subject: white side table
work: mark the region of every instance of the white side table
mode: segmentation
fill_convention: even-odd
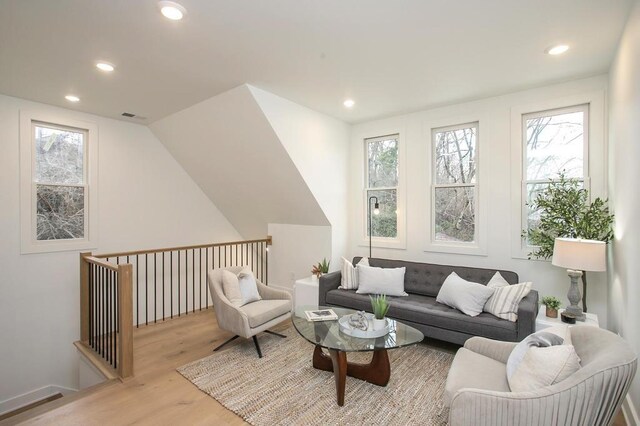
[[[560,314],[565,310],[561,308],[558,312],[558,318],[550,318],[546,316],[546,307],[542,304],[539,309],[538,315],[536,319],[536,331],[539,331],[549,327],[562,324],[566,325],[573,326],[573,324],[567,324],[562,322]],[[583,325],[599,327],[599,323],[597,315],[590,313],[586,313],[586,321],[576,321],[576,325]]]
[[[319,301],[319,281],[315,276],[311,276],[302,279],[296,280],[294,286],[294,308],[304,305],[310,305],[317,306]]]

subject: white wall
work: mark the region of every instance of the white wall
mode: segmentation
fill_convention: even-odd
[[[607,82],[606,75],[470,102],[359,124],[353,127],[350,150],[350,238],[349,255],[368,255],[368,247],[365,243],[363,227],[364,209],[362,193],[364,176],[364,159],[363,138],[400,132],[400,158],[405,178],[406,208],[399,207],[399,215],[406,220],[406,249],[373,248],[373,257],[392,258],[447,264],[507,269],[517,272],[522,280],[532,281],[541,295],[555,295],[566,303],[569,279],[565,271],[543,261],[531,261],[513,256],[512,247],[513,236],[518,236],[520,224],[512,220],[513,204],[519,203],[511,197],[512,183],[511,169],[519,162],[514,163],[511,154],[520,142],[519,138],[513,141],[511,114],[524,106],[544,105],[556,99],[560,104],[567,98],[577,98],[595,93],[600,99],[599,114],[592,114],[591,119],[593,124],[590,145],[591,188],[594,195],[603,196],[605,191],[605,164],[604,99]],[[433,124],[438,126],[460,124],[480,119],[480,173],[486,173],[483,183],[487,199],[480,201],[486,208],[486,255],[451,254],[426,251],[428,230],[427,221],[430,201],[427,183],[431,170],[428,160],[429,143],[428,135]],[[589,273],[588,311],[598,314],[601,324],[606,326],[607,287],[605,274]]]
[[[637,306],[640,301],[640,202],[638,187],[640,179],[640,168],[637,163],[640,158],[640,2],[637,2],[630,16],[609,75],[609,125],[610,161],[609,174],[610,194],[615,216],[615,239],[612,245],[612,259],[613,265],[610,275],[609,300],[609,324],[611,329],[620,333],[640,354],[640,311]],[[637,374],[630,391],[630,395],[636,410],[640,409],[640,375]]]
[[[345,123],[262,90],[248,86],[272,127],[326,216],[331,226],[331,250],[323,253],[319,252],[315,263],[325,257],[331,260],[331,270],[340,269],[340,259],[347,250],[348,232],[348,165],[350,126]],[[302,265],[292,265],[293,270],[300,270]]]
[[[244,238],[251,239],[264,238],[268,223],[285,223],[307,225],[328,225],[328,220],[305,182],[246,85],[242,85],[150,124],[152,131],[206,194],[220,209]]]
[[[332,245],[331,234],[331,226],[314,226],[279,224],[268,224],[269,233],[273,238],[273,243],[269,251],[269,284],[284,288],[292,291],[295,280],[310,276],[312,267],[326,257],[328,260]],[[334,267],[333,260],[330,266]]]
[[[51,384],[71,388],[78,387],[77,355],[73,342],[79,338],[79,256],[77,252],[20,255],[19,227],[19,110],[53,111],[73,118],[97,123],[99,127],[99,245],[93,252],[117,251],[235,240],[240,238],[238,233],[153,135],[147,127],[75,112],[0,95],[0,203],[2,210],[0,217],[0,333],[0,412],[3,401]]]

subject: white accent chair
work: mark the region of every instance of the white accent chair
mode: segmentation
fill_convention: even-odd
[[[210,289],[214,310],[219,328],[234,333],[233,337],[214,349],[216,351],[237,338],[242,337],[247,339],[252,338],[259,356],[261,359],[262,353],[256,335],[261,332],[269,333],[284,338],[284,335],[273,332],[268,329],[290,318],[292,309],[292,297],[288,292],[271,288],[263,284],[256,278],[257,289],[262,299],[240,307],[233,305],[224,294],[222,282],[222,273],[225,268],[236,275],[245,267],[236,265],[236,267],[220,268],[210,271],[208,275],[208,284]]]
[[[457,353],[450,369],[445,388],[444,402],[450,406],[449,424],[453,426],[464,425],[529,425],[607,425],[611,423],[629,389],[637,367],[637,356],[626,341],[614,333],[594,327],[579,325],[570,328],[572,342],[581,361],[581,369],[560,383],[527,392],[511,392],[506,378],[506,363],[511,352],[517,343],[497,341],[479,337],[470,338]]]

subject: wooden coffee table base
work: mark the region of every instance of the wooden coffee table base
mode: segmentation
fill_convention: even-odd
[[[386,386],[390,378],[390,365],[388,355],[386,349],[378,350],[373,351],[373,358],[369,364],[360,364],[347,362],[346,356],[346,352],[332,349],[328,349],[329,355],[325,354],[320,346],[316,346],[313,355],[313,367],[325,371],[333,371],[335,376],[337,396],[337,402],[339,406],[343,406],[345,392],[346,376],[353,377],[380,386]]]

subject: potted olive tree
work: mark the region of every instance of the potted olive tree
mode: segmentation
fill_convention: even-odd
[[[559,237],[578,238],[602,241],[606,243],[613,239],[613,225],[614,215],[610,213],[607,204],[608,200],[603,200],[598,197],[590,203],[588,190],[582,187],[582,183],[575,179],[568,178],[561,172],[558,179],[550,182],[548,186],[537,195],[531,205],[534,210],[539,210],[540,214],[539,223],[527,230],[522,232],[522,237],[527,239],[529,244],[535,248],[529,254],[529,258],[550,259],[553,255],[555,238]],[[587,312],[586,300],[587,280],[585,270],[582,275],[583,286],[582,293],[583,310]]]

